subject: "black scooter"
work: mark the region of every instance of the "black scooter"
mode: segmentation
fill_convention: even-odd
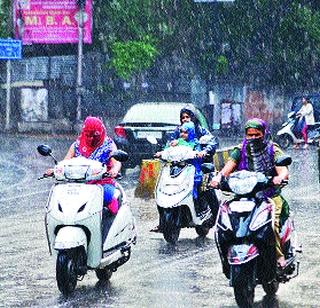
[[[224,273],[233,288],[236,301],[239,307],[252,307],[254,300],[254,292],[257,284],[262,284],[263,288],[267,295],[275,295],[279,287],[280,282],[284,283],[297,276],[299,272],[299,263],[296,259],[296,253],[302,250],[296,246],[296,237],[293,220],[290,216],[281,222],[281,229],[280,233],[282,249],[286,260],[285,268],[277,267],[275,248],[275,238],[273,228],[274,209],[275,205],[271,199],[264,197],[263,191],[273,186],[272,178],[268,178],[262,173],[243,170],[232,174],[227,178],[222,179],[219,189],[223,191],[234,193],[233,199],[223,202],[220,206],[216,224],[215,239],[221,260]],[[277,162],[278,167],[291,164],[291,158],[287,157]]]

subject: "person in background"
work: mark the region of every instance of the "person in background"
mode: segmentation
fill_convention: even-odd
[[[279,187],[283,180],[287,180],[289,175],[288,168],[281,166],[275,166],[275,160],[284,154],[277,144],[273,143],[265,121],[256,117],[247,121],[245,125],[245,137],[242,143],[236,147],[234,149],[231,153],[229,159],[217,176],[213,178],[210,184],[212,187],[217,188],[221,180],[222,176],[226,177],[236,170],[244,170],[262,172],[268,176],[272,176],[275,187],[265,192],[265,196],[272,198],[275,204],[274,230],[276,243],[276,254],[278,265],[285,268],[286,262],[281,248],[280,235],[280,215],[284,216],[289,214],[289,208],[288,204],[281,194],[281,191]]]
[[[304,117],[304,125],[301,132],[304,140],[304,144],[303,148],[306,149],[308,148],[308,130],[310,130],[315,123],[314,112],[313,107],[309,100],[305,97],[303,97],[302,100],[302,106],[298,112],[297,111],[297,116],[302,117]],[[294,144],[294,146],[292,146],[296,149],[299,148],[299,144]]]
[[[106,129],[101,119],[96,117],[89,116],[84,120],[81,132],[77,139],[70,147],[64,159],[70,159],[74,157],[82,156],[106,164],[108,172],[112,178],[106,178],[99,180],[91,181],[87,184],[99,184],[103,186],[104,192],[104,206],[109,210],[111,214],[116,215],[118,211],[118,200],[114,197],[115,187],[115,183],[114,179],[120,171],[121,167],[121,163],[111,157],[112,153],[117,150],[117,147],[113,140],[106,134]],[[53,169],[48,169],[46,173],[47,175],[51,175],[53,173]]]

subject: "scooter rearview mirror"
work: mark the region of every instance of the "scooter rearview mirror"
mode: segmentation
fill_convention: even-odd
[[[37,148],[38,152],[43,156],[49,156],[52,152],[51,148],[47,145],[39,145]]]
[[[38,152],[43,156],[51,156],[53,159],[56,165],[58,163],[56,159],[52,154],[52,148],[51,150],[50,146],[46,145],[39,145],[37,148]]]
[[[288,166],[292,163],[292,159],[291,157],[287,155],[284,155],[276,159],[275,165],[278,166]]]

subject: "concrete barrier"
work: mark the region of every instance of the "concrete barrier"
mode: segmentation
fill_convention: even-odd
[[[214,155],[213,157],[213,161],[215,168],[215,169],[217,172],[221,170],[224,166],[228,159],[230,154],[234,147],[230,147],[228,148],[218,149]]]
[[[142,160],[141,165],[139,179],[138,184],[135,190],[135,197],[143,198],[145,199],[154,198],[154,192],[158,176],[160,172],[161,167],[161,163],[160,160],[154,159],[145,159],[147,160]]]
[[[161,161],[156,159],[147,159],[142,161],[140,171],[139,180],[137,186],[135,190],[135,197],[147,199],[154,198],[154,192],[157,181],[161,168]],[[228,159],[229,155],[233,148],[225,148],[223,149],[218,149],[214,155],[213,160],[215,167],[216,172],[220,171],[223,167]],[[206,181],[206,179],[203,180]]]

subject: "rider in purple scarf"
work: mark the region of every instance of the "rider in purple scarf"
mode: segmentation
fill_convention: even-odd
[[[248,140],[246,136],[243,140],[241,150],[241,159],[238,165],[238,170],[247,170],[261,172],[272,175],[274,167],[274,145],[271,139],[271,135],[266,123],[266,122],[261,119],[257,118],[252,119],[248,120],[245,126],[246,133],[249,128],[257,129],[262,132],[262,136],[258,138],[249,139]]]
[[[260,172],[273,177],[272,180],[275,186],[264,192],[264,196],[272,199],[275,205],[274,220],[274,229],[276,245],[275,244],[276,255],[279,266],[283,267],[286,265],[286,261],[282,251],[279,231],[280,229],[280,216],[287,216],[289,211],[289,207],[286,201],[280,194],[281,191],[278,185],[282,183],[282,181],[288,179],[288,167],[275,166],[275,159],[284,154],[278,146],[271,141],[271,136],[266,124],[262,119],[254,118],[248,121],[245,125],[245,137],[240,145],[234,148],[230,155],[229,159],[225,165],[216,177],[212,179],[211,184],[212,187],[217,187],[220,181],[222,176],[228,176],[233,172],[237,170],[244,170]]]

